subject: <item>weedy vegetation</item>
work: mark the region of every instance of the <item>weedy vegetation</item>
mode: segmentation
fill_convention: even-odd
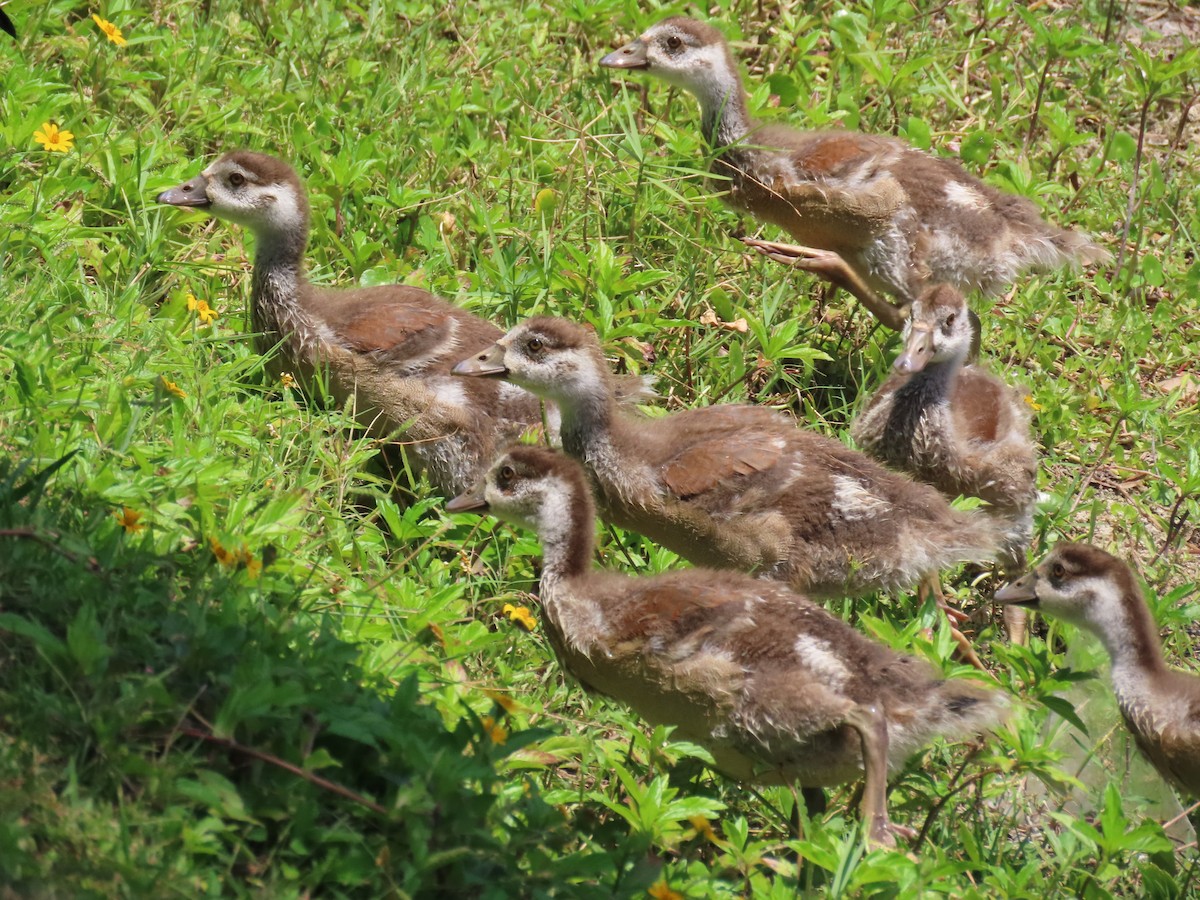
[[[706,771],[703,753],[567,682],[535,620],[536,540],[490,521],[448,516],[425,484],[396,485],[342,411],[306,405],[290,385],[267,377],[246,336],[251,241],[244,232],[151,201],[225,150],[251,146],[292,160],[313,192],[312,276],[321,283],[418,283],[505,325],[539,312],[592,322],[621,369],[656,374],[664,408],[742,399],[792,410],[803,424],[840,435],[865,391],[884,377],[898,341],[840,294],[746,251],[735,238],[758,227],[721,206],[702,178],[705,154],[691,97],[598,70],[595,59],[675,8],[615,0],[553,4],[114,2],[100,10],[59,1],[8,6],[22,37],[0,36],[0,257],[5,297],[0,337],[0,894],[13,897],[571,897],[1014,896],[1196,896],[1200,855],[1176,800],[1125,745],[1094,644],[1062,624],[1039,622],[1029,648],[1009,647],[982,608],[976,639],[1000,686],[1017,696],[1011,724],[984,744],[934,746],[893,782],[891,813],[921,836],[895,852],[864,848],[850,786],[830,792],[826,811],[802,810],[789,789],[747,790]],[[1198,11],[1157,2],[717,3],[699,12],[735,38],[759,116],[900,135],[1042,205],[1051,220],[1099,235],[1115,262],[1092,272],[1027,278],[997,300],[976,299],[989,364],[1029,389],[1043,452],[1035,553],[1062,537],[1092,541],[1136,560],[1174,665],[1196,670],[1200,493],[1200,275],[1197,173]],[[950,635],[913,597],[878,597],[832,607],[874,637],[936,661],[948,657]],[[603,565],[648,572],[679,563],[638,536],[612,533],[604,540]],[[990,573],[962,572],[951,583],[962,605],[979,608],[995,583]]]

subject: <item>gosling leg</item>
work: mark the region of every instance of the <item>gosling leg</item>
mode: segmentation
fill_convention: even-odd
[[[845,289],[855,297],[886,327],[897,331],[902,330],[906,316],[905,309],[886,300],[870,287],[848,266],[843,258],[835,252],[752,238],[742,238],[743,242],[772,260],[808,271],[838,287]]]
[[[872,846],[895,847],[897,834],[904,836],[916,836],[911,830],[892,823],[887,813],[886,802],[889,739],[886,719],[882,711],[876,706],[859,706],[848,719],[848,724],[859,732],[865,777],[862,798],[861,814],[866,830],[867,843]]]
[[[949,604],[942,591],[939,578],[935,573],[924,576],[918,586],[918,597],[922,605],[932,596],[950,624],[951,635],[957,646],[957,650],[962,661],[981,671],[988,671],[975,651],[969,639],[957,628],[957,624],[969,620],[969,616]]]

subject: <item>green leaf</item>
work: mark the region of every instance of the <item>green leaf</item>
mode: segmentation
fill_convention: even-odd
[[[1109,157],[1117,162],[1127,162],[1133,159],[1136,154],[1137,143],[1134,137],[1125,131],[1115,131],[1109,144]]]
[[[993,133],[985,131],[973,131],[962,141],[960,149],[960,157],[973,168],[983,168],[990,158],[995,142],[995,137]]]
[[[1068,701],[1060,697],[1050,696],[1045,696],[1039,699],[1043,705],[1063,718],[1084,734],[1088,734],[1087,728],[1076,712],[1074,706]]]
[[[799,97],[799,88],[794,78],[789,75],[781,73],[774,73],[767,79],[771,92],[779,97],[780,106],[789,107],[794,106]]]
[[[0,629],[31,639],[40,650],[53,659],[61,659],[67,656],[67,646],[42,625],[13,613],[0,612]]]
[[[928,151],[932,146],[932,137],[929,125],[925,121],[911,115],[906,121],[904,132],[908,140],[917,148]]]
[[[94,605],[86,603],[79,610],[67,630],[67,646],[85,676],[92,677],[101,673],[111,651],[107,645],[104,631],[98,623]]]

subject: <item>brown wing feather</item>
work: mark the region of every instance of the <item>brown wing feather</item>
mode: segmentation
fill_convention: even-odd
[[[745,476],[767,470],[776,464],[783,454],[786,444],[777,433],[761,431],[741,431],[735,434],[725,435],[688,447],[662,467],[661,476],[668,488],[678,497],[685,500],[707,491],[734,477]]]
[[[790,148],[788,158],[801,181],[781,179],[775,186],[798,210],[810,205],[824,208],[827,215],[849,223],[857,221],[874,226],[891,217],[907,199],[907,193],[885,166],[900,149],[889,140],[863,134],[834,132],[805,135]],[[855,185],[853,189],[832,186],[828,179],[849,181]]]
[[[338,331],[344,343],[348,348],[361,353],[381,353],[400,358],[411,358],[425,355],[430,348],[443,344],[450,334],[453,320],[432,310],[395,303],[382,303],[361,307],[339,324]]]
[[[1191,730],[1170,728],[1164,732],[1164,740],[1162,748],[1164,765],[1159,768],[1168,774],[1173,782],[1193,797],[1200,797],[1200,734],[1195,729],[1195,721]]]
[[[422,289],[405,285],[384,286],[345,290],[312,289],[302,300],[310,312],[322,319],[338,337],[341,346],[352,352],[382,357],[384,362],[401,365],[413,363],[416,371],[426,371],[432,362],[443,363],[445,370],[459,358],[498,340],[503,333],[490,323],[454,306]]]
[[[1195,797],[1200,797],[1200,699],[1191,702],[1188,713],[1183,719],[1164,723],[1156,720],[1153,709],[1122,707],[1123,717],[1138,746],[1159,772],[1176,787]],[[1183,690],[1190,694],[1196,692],[1195,678],[1172,672],[1171,679],[1183,683]]]
[[[777,435],[751,431],[729,439],[715,440],[693,446],[683,451],[662,469],[662,479],[677,497],[687,499],[708,491],[734,476],[749,475],[769,469],[777,462],[782,454],[782,443]]]

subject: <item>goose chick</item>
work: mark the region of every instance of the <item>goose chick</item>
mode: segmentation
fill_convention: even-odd
[[[159,194],[157,202],[202,210],[219,219],[248,227],[256,236],[250,315],[257,349],[264,354],[279,345],[272,369],[291,372],[312,391],[327,380],[337,403],[353,400],[357,418],[374,433],[387,437],[402,429],[405,448],[434,485],[448,494],[463,490],[496,452],[524,428],[541,422],[538,401],[522,390],[500,384],[468,384],[449,376],[454,360],[490,345],[503,333],[493,325],[421,289],[404,284],[339,290],[314,286],[304,278],[304,256],[309,230],[309,206],[306,193],[292,167],[275,157],[247,151],[227,153],[193,179]]]
[[[1111,659],[1113,688],[1123,719],[1141,750],[1165,779],[1190,796],[1200,797],[1200,677],[1169,668],[1164,660],[1157,626],[1129,566],[1119,559],[1090,545],[1066,543],[1057,545],[1035,569],[996,594],[997,600],[1049,613],[1093,633],[1101,640]]]
[[[576,462],[551,449],[518,445],[504,452],[477,486],[448,505],[450,511],[479,510],[539,533],[544,559],[539,592],[548,636],[560,663],[586,687],[629,705],[649,723],[676,725],[676,736],[708,747],[719,771],[739,781],[819,787],[843,783],[865,774],[862,814],[871,840],[879,844],[895,843],[885,803],[886,778],[934,737],[968,735],[993,727],[1005,705],[999,695],[967,680],[943,681],[924,663],[870,640],[811,601],[785,587],[734,573],[692,569],[643,578],[591,570],[595,516],[585,474]]]
[[[849,430],[856,443],[869,455],[934,487],[948,497],[969,496],[986,500],[988,511],[1007,524],[1005,552],[1001,560],[1008,578],[1021,573],[1032,534],[1036,492],[1036,451],[1030,429],[1030,411],[1022,393],[968,360],[978,334],[962,293],[945,284],[927,289],[914,304],[904,328],[905,347],[894,363],[895,372],[870,399]],[[1011,639],[1019,642],[1025,638],[1025,613],[1018,608],[1006,608],[1005,617]]]
[[[884,324],[899,331],[903,323],[902,307],[916,299],[926,284],[948,282],[964,290],[998,293],[1023,271],[1107,259],[1110,255],[1084,235],[1048,225],[1030,200],[1000,192],[968,174],[952,161],[927,155],[894,138],[844,131],[799,131],[783,125],[755,123],[749,116],[740,75],[722,34],[710,25],[676,16],[659,22],[633,41],[600,60],[602,67],[642,71],[692,93],[700,102],[703,133],[716,155],[710,169],[730,206],[783,228],[806,247],[747,240],[774,259],[798,266],[849,290]],[[890,304],[879,292],[895,295],[901,305]]]
[[[718,405],[654,418],[636,417],[616,407],[611,374],[594,332],[563,319],[534,318],[515,327],[489,350],[466,359],[452,370],[457,374],[502,377],[558,405],[563,449],[584,464],[596,489],[602,516],[613,523],[641,533],[699,565],[752,571],[819,595],[841,597],[883,589],[896,592],[913,586],[924,575],[963,561],[992,560],[1000,545],[1000,530],[983,516],[955,512],[937,491],[890,470],[835,440],[798,427],[779,413],[750,405]]]

